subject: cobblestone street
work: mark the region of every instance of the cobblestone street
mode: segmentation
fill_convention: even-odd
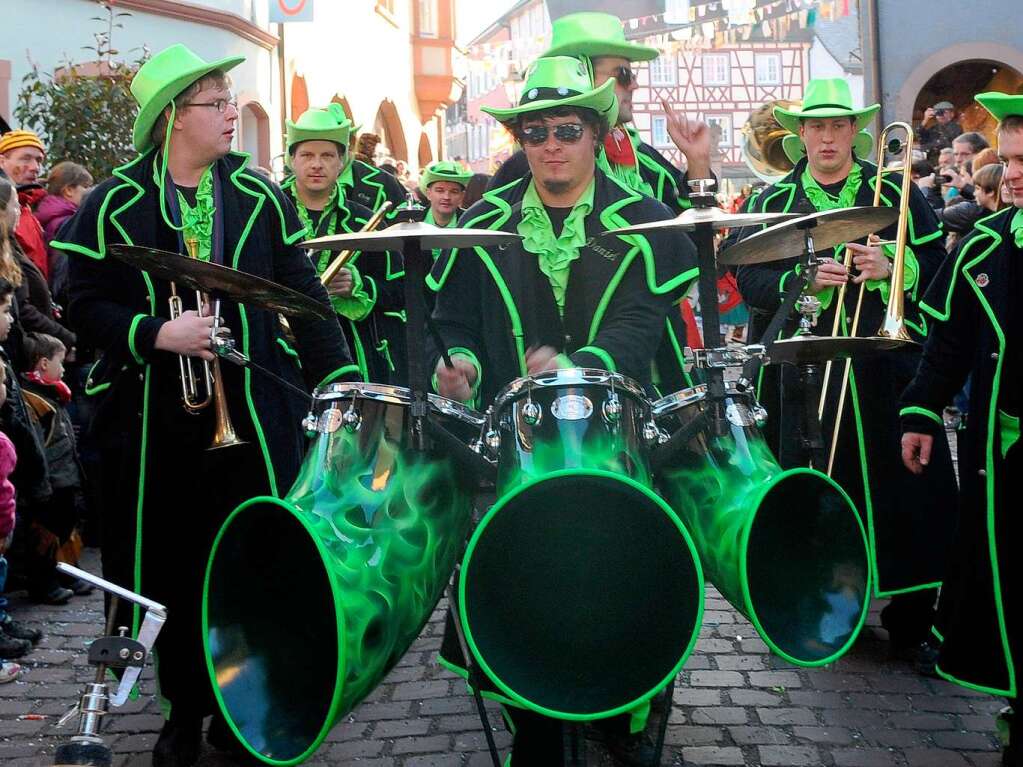
[[[999,763],[993,715],[1005,702],[938,680],[920,677],[907,664],[888,660],[885,633],[879,626],[875,603],[867,626],[854,649],[834,666],[816,670],[795,669],[770,655],[749,624],[709,588],[701,640],[679,678],[662,764],[729,765],[871,767],[990,767]],[[375,693],[334,730],[310,764],[350,764],[365,767],[483,767],[489,763],[484,736],[465,685],[433,662],[441,640],[443,612],[439,608],[418,640]],[[0,762],[8,767],[48,764],[54,749],[71,731],[55,729],[56,720],[77,698],[82,684],[93,676],[86,662],[85,644],[101,629],[101,596],[97,593],[62,607],[35,607],[16,594],[12,600],[13,614],[48,630],[44,641],[23,663],[26,670],[17,682],[0,686]],[[104,732],[119,758],[115,764],[147,767],[161,721],[151,673],[147,671],[144,696],[109,715]],[[211,751],[202,758],[203,767],[231,764],[227,757]],[[609,765],[596,744],[590,744],[591,765]],[[498,745],[505,750],[510,739],[495,716]],[[98,554],[89,550],[83,566],[98,571]]]

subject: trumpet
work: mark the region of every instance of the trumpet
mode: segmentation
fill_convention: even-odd
[[[338,253],[334,260],[330,263],[321,275],[320,279],[322,285],[327,286],[340,270],[351,258],[355,252],[354,250],[345,250]],[[378,226],[380,222],[392,206],[392,201],[385,201],[369,219],[360,231],[365,232],[374,231]]]
[[[196,414],[213,404],[216,422],[214,435],[209,450],[241,444],[245,442],[237,436],[230,418],[218,357],[210,361],[201,360],[201,369],[197,369],[200,360],[179,354],[179,367],[182,386],[183,403],[187,413]],[[168,300],[171,321],[183,314],[183,304],[175,283],[170,282],[171,295]],[[185,242],[189,257],[197,259],[198,241],[189,237]],[[202,317],[203,308],[209,301],[207,296],[196,289],[197,310]],[[215,302],[213,334],[219,331],[219,300]]]

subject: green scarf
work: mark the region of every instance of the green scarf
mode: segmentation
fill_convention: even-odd
[[[192,207],[180,190],[176,190],[182,225],[181,230],[183,240],[196,239],[198,243],[198,259],[207,262],[211,259],[213,231],[215,212],[212,171],[212,164],[204,170],[196,190],[196,205]],[[154,156],[153,175],[154,184],[161,185],[159,166]]]
[[[1019,248],[1023,248],[1023,208],[1021,208],[1016,211],[1010,224],[1010,230],[1014,237],[1015,245]]]
[[[290,184],[290,189],[300,220],[305,227],[310,238],[320,236],[317,232],[307,208],[301,200],[297,190],[297,183]],[[338,199],[338,187],[336,183],[332,189],[331,194],[321,214],[321,222],[325,216],[328,222],[327,230],[323,236],[330,236],[336,233],[337,216],[333,215]],[[317,273],[322,273],[330,263],[333,253],[328,250],[321,250],[316,259]]]
[[[561,234],[555,238],[553,227],[544,205],[536,191],[534,182],[531,180],[522,200],[522,217],[517,226],[517,232],[524,237],[522,244],[523,249],[537,256],[540,270],[548,277],[559,311],[563,316],[566,291],[571,262],[579,257],[579,249],[586,241],[584,219],[592,211],[594,202],[595,180],[591,180],[587,189],[575,204],[566,219]]]
[[[834,197],[823,190],[811,173],[807,164],[801,177],[801,183],[806,195],[817,211],[824,211],[841,208],[853,207],[862,182],[862,169],[860,165],[854,162],[847,178],[838,196]]]

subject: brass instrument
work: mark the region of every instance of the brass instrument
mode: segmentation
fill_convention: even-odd
[[[329,283],[351,258],[356,251],[350,249],[339,252],[335,258],[328,266],[321,275],[320,279],[322,284],[326,287]],[[384,202],[370,218],[359,232],[366,232],[375,230],[378,226],[380,222],[392,206],[392,202],[388,200]]]
[[[231,422],[218,358],[208,361],[203,360],[201,373],[196,370],[197,359],[179,354],[179,367],[181,376],[184,408],[190,413],[197,414],[213,403],[216,427],[210,450],[237,445],[245,443],[237,435]],[[177,319],[183,312],[183,306],[175,283],[170,281],[171,295],[168,300],[171,320]],[[185,241],[189,257],[194,259],[198,257],[198,239],[190,238]],[[203,308],[209,301],[207,295],[197,290],[196,295],[198,314],[202,316]],[[219,331],[219,299],[215,303],[213,335]]]
[[[896,225],[895,253],[892,259],[888,302],[884,319],[876,337],[900,341],[911,341],[904,322],[904,283],[905,253],[912,179],[911,172],[914,131],[908,123],[894,122],[884,128],[878,142],[878,168],[876,173],[873,206],[880,205],[882,182],[885,174],[902,173],[899,213]],[[842,380],[828,460],[827,471],[829,477],[832,472],[851,367],[851,358],[844,363]],[[838,335],[848,282],[843,283],[838,291],[832,336]],[[849,337],[856,336],[866,285],[866,280],[860,286],[854,316],[848,331]],[[825,371],[819,408],[819,417],[823,416],[824,403],[832,364],[828,362]],[[896,155],[902,152],[902,158],[894,168],[886,168],[886,155]],[[847,272],[851,270],[853,257],[847,247],[844,262]],[[895,129],[905,131],[905,139],[889,138],[889,132]],[[882,244],[875,235],[871,235],[867,242],[876,245]]]
[[[753,111],[741,131],[743,135],[742,156],[747,165],[754,174],[767,183],[773,183],[785,175],[794,167],[794,163],[787,157],[783,149],[783,138],[790,133],[778,123],[773,114],[774,107],[789,109],[799,106],[800,102],[787,100],[773,100],[765,103]]]

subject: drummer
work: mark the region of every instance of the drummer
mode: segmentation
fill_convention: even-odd
[[[668,136],[686,161],[682,171],[653,146],[643,141],[633,124],[632,95],[640,86],[633,63],[652,60],[660,55],[659,50],[626,39],[621,19],[609,13],[584,11],[565,15],[552,22],[551,47],[543,56],[570,56],[578,58],[590,69],[595,86],[612,81],[619,108],[618,116],[601,145],[597,163],[603,171],[631,189],[659,200],[677,214],[691,207],[688,183],[690,179],[713,178],[710,164],[711,142],[710,129],[701,121],[688,118],[663,101]],[[669,312],[661,343],[655,357],[655,383],[662,394],[694,385],[686,370],[681,350],[687,345],[702,345],[688,338],[680,304]],[[489,185],[489,189],[498,189],[529,172],[525,154],[519,150],[500,167]]]
[[[625,238],[594,239],[613,227],[671,218],[672,212],[664,205],[613,180],[597,167],[595,156],[618,111],[612,80],[593,88],[585,65],[571,57],[539,58],[528,71],[518,107],[485,110],[504,124],[524,149],[530,173],[503,188],[489,192],[462,216],[461,226],[522,234],[523,240],[507,247],[480,246],[444,253],[430,276],[439,292],[434,316],[454,365],[449,370],[434,349],[436,389],[441,395],[464,402],[489,403],[503,386],[520,377],[562,367],[598,368],[618,372],[649,385],[651,364],[667,310],[696,276],[694,246],[676,230]],[[547,764],[560,752],[561,723],[516,709],[509,711],[515,727],[514,764]],[[613,752],[629,764],[648,764],[654,745],[615,722],[608,737]],[[441,660],[452,667],[465,666],[449,624]],[[634,721],[644,722],[646,713],[640,711]]]
[[[187,310],[176,319],[168,319],[169,284],[110,257],[108,245],[126,242],[185,254],[185,241],[197,240],[199,258],[270,279],[327,304],[328,298],[305,254],[295,245],[306,231],[280,188],[246,167],[249,156],[230,151],[238,113],[227,72],[244,61],[240,55],[208,62],[180,43],[156,54],[138,69],[130,88],[140,107],[133,128],[133,143],[140,156],[115,171],[115,176],[97,187],[53,244],[68,254],[70,267],[70,315],[77,333],[101,352],[88,389],[99,399],[92,426],[102,457],[103,577],[167,605],[170,617],[156,644],[158,680],[169,716],[153,749],[154,767],[187,767],[198,759],[203,718],[214,712],[214,698],[204,659],[201,626],[202,583],[212,539],[229,512],[246,497],[286,492],[296,475],[304,448],[300,423],[307,405],[268,381],[224,362],[221,367],[228,411],[244,444],[208,451],[217,422],[212,405],[192,415],[183,408],[179,357],[199,363],[212,359],[210,334],[213,318],[196,314],[195,291],[180,289]],[[309,386],[357,374],[336,321],[295,316],[289,322],[303,353],[302,370],[280,350],[278,314],[225,301],[221,314],[252,361],[297,385]],[[215,745],[229,747],[235,740],[218,715],[207,738]],[[114,625],[137,626],[138,615],[127,608]]]
[[[354,254],[326,287],[350,348],[365,381],[403,385],[405,380],[403,267],[400,254],[389,252]],[[350,163],[347,153],[351,125],[340,104],[333,103],[324,109],[309,109],[294,122],[287,120],[286,142],[290,165],[294,174],[284,181],[282,188],[290,194],[310,238],[359,231],[373,215],[368,208],[349,198],[352,190],[339,180]],[[322,274],[338,254],[324,250],[310,253],[317,273]]]
[[[453,161],[435,161],[427,166],[422,172],[419,182],[419,189],[429,203],[424,222],[441,227],[455,227],[459,217],[464,211],[462,205],[467,185],[473,174],[471,170],[466,170],[460,163]]]
[[[853,362],[833,474],[859,509],[869,534],[875,595],[894,599],[882,612],[882,623],[889,632],[893,651],[904,655],[933,657],[933,650],[920,646],[930,635],[934,604],[954,529],[956,488],[948,447],[943,439],[937,447],[926,483],[907,472],[899,461],[898,397],[915,369],[917,355],[910,353]],[[841,79],[818,79],[809,81],[801,109],[774,108],[775,118],[791,133],[783,139],[783,147],[795,166],[785,177],[763,190],[750,206],[750,212],[809,212],[872,205],[877,167],[867,160],[874,141],[864,129],[880,109],[877,104],[855,109],[847,82]],[[844,245],[853,255],[853,274],[848,276],[842,262],[845,248],[817,253],[825,258],[809,291],[822,302],[813,334],[831,335],[837,288],[849,280],[839,333],[847,336],[861,284],[867,283],[857,335],[871,335],[880,327],[885,313],[894,248],[856,242]],[[918,187],[911,185],[905,271],[905,319],[913,337],[922,341],[927,331],[916,302],[945,258],[940,226]],[[798,415],[804,411],[795,368],[787,366],[766,369],[759,397],[770,414],[768,437],[784,469],[805,463],[797,433]],[[758,341],[784,292],[798,276],[795,257],[738,267],[739,290],[755,312],[751,337]],[[838,361],[831,373],[822,422],[825,449],[830,446],[843,368]],[[902,177],[893,174],[884,177],[881,205],[898,208]],[[797,330],[794,314],[783,331],[786,336]],[[894,240],[895,225],[880,233],[885,240]],[[817,403],[820,393],[806,393]],[[743,230],[738,240],[753,232]]]

